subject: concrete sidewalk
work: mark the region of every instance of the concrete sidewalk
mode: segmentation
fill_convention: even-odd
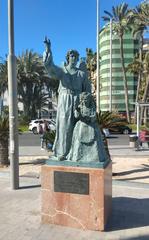
[[[117,146],[113,145],[109,145],[109,149],[111,156],[133,156],[137,157],[141,156],[144,157],[149,157],[149,149],[145,149],[143,150],[137,151],[133,148],[130,148],[129,145],[119,145]],[[39,146],[24,146],[19,147],[19,156],[48,156],[50,153],[45,150],[41,150]]]
[[[65,239],[72,240],[117,240],[121,239],[125,240],[144,239],[149,240],[149,167],[149,155],[147,151],[140,151],[139,154],[128,146],[110,146],[109,148],[113,164],[113,173],[117,174],[113,178],[113,198],[112,202],[113,208],[112,214],[110,218],[105,232],[87,231],[54,225],[42,225],[40,219],[41,213],[41,199],[40,176],[40,170],[41,166],[48,157],[50,153],[46,151],[41,151],[39,147],[24,147],[20,148],[20,189],[14,191],[10,189],[10,173],[9,168],[0,169],[0,240],[61,240]]]
[[[113,145],[109,145],[109,149],[111,156],[115,157],[116,156],[132,157],[137,157],[135,158],[142,157],[149,157],[149,148],[145,148],[140,150],[139,151],[134,148],[132,148],[128,145],[116,145],[118,146]]]
[[[50,153],[49,152],[45,150],[41,150],[40,146],[22,146],[20,147],[19,148],[19,155],[20,157],[27,156],[49,156]]]
[[[119,145],[117,146],[113,145],[109,145],[109,150],[111,157],[113,165],[113,172],[114,174],[113,179],[124,181],[128,180],[127,181],[143,183],[148,183],[149,185],[149,149],[145,149],[140,151],[136,151],[134,148],[130,148],[129,145]],[[20,171],[21,175],[26,173],[34,172],[34,175],[38,174],[39,176],[40,172],[40,166],[43,161],[48,158],[51,153],[46,151],[47,150],[42,151],[39,147],[33,147],[29,146],[31,147],[20,147],[19,152],[20,150]]]
[[[113,175],[113,179],[121,181],[125,181],[143,183],[149,184],[149,150],[145,150],[137,151],[133,148],[130,148],[129,145],[116,146],[114,145],[109,145],[109,150],[111,157],[112,161]],[[23,147],[19,147],[19,162],[20,164],[19,168],[20,172],[20,176],[40,176],[40,169],[42,164],[44,164],[45,160],[49,158],[49,156],[52,153],[45,150],[41,150],[40,147],[36,146],[31,146],[25,147],[27,146]],[[9,174],[9,167],[7,168],[0,168],[1,175],[3,173]]]
[[[54,225],[45,225],[41,224],[41,199],[40,178],[30,177],[25,177],[27,178],[20,177],[20,190],[10,190],[9,183],[9,177],[5,175],[0,177],[0,240],[71,240],[105,240],[134,239],[142,240],[140,239],[149,239],[149,189],[144,187],[140,187],[136,185],[132,186],[126,184],[120,185],[119,181],[113,183],[113,210],[107,228],[105,232],[101,232],[85,230],[76,229]]]

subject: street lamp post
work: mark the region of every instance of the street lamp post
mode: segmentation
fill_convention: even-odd
[[[109,111],[112,112],[112,19],[110,19],[110,81],[109,85],[110,83],[110,89],[109,87],[110,92],[109,97]]]
[[[9,135],[10,145],[9,149],[10,165],[11,173],[10,171],[11,177],[11,188],[14,189],[18,189],[19,187],[19,175],[18,146],[18,109],[17,104],[18,106],[17,99],[17,89],[16,68],[16,58],[14,52],[14,1],[12,0],[8,0],[8,42],[9,46],[8,63],[8,82],[9,102]]]
[[[100,85],[99,70],[99,0],[97,0],[97,60],[96,58],[97,64],[97,74],[96,78],[97,76],[96,87],[96,105],[97,111],[99,114],[100,108]]]

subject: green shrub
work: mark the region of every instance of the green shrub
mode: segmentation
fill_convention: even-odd
[[[51,143],[53,145],[55,138],[56,131],[51,131],[44,133],[44,137],[43,135],[44,140],[48,143]]]

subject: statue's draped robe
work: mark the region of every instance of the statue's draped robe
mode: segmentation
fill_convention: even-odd
[[[96,121],[96,112],[95,110],[91,108],[92,109],[87,109],[86,113],[86,117],[84,114],[84,117],[80,116],[79,119],[76,124],[73,132],[72,143],[70,151],[67,158],[69,160],[77,162],[103,162],[107,160],[107,154],[102,140],[102,136],[99,128]],[[86,120],[86,118],[90,118],[90,120]]]
[[[76,123],[73,133],[72,142],[72,143],[70,151],[67,157],[68,160],[78,162],[102,162],[106,161],[107,157],[107,156],[104,145],[102,140],[102,136],[99,128],[96,122],[87,122],[80,120]]]
[[[66,157],[69,152],[70,148],[71,148],[73,131],[76,121],[74,116],[74,112],[79,96],[80,92],[91,92],[91,87],[90,82],[87,77],[86,73],[76,68],[76,69],[75,73],[71,75],[67,70],[66,67],[60,68],[56,66],[52,63],[45,64],[45,66],[50,76],[50,77],[55,78],[60,80],[58,92],[59,92],[58,101],[57,111],[56,128],[56,135],[53,150],[55,156],[59,157],[63,156]]]

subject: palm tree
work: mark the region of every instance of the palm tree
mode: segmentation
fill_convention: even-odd
[[[97,67],[97,61],[96,52],[93,52],[93,50],[89,48],[86,48],[86,65],[88,72],[88,76],[91,81],[91,82],[93,86],[93,92],[92,92],[95,97],[96,97],[96,79],[95,74]]]
[[[139,57],[138,55],[136,56],[135,57],[132,63],[128,64],[127,69],[128,72],[132,73],[137,76],[138,81],[137,82],[136,100],[136,102],[139,102],[141,95],[141,88],[143,79],[143,75],[142,70],[143,72],[143,65],[142,63],[143,59],[142,48],[140,45]],[[135,105],[134,121],[135,124],[137,120],[137,108]]]
[[[138,24],[139,22],[141,26],[142,25],[149,26],[149,4],[148,0],[147,0],[143,2],[138,6],[134,9],[132,10],[133,16],[133,17],[135,20],[136,22],[138,19]]]
[[[149,24],[148,18],[149,12],[149,4],[146,3],[148,2],[144,2],[142,3],[134,9],[133,8],[130,12],[130,17],[132,32],[134,37],[139,39],[140,44],[139,49],[139,60],[140,64],[142,63],[143,59],[143,36],[146,29]],[[140,68],[140,70],[138,73],[137,91],[136,94],[136,102],[138,102],[139,98],[139,92],[141,85],[142,72],[142,68]],[[135,108],[135,123],[136,121],[136,106]]]
[[[147,102],[149,95],[149,52],[148,52],[143,56],[143,60],[142,58],[141,62],[139,58],[135,58],[133,62],[132,63],[128,65],[128,71],[132,72],[133,73],[139,74],[139,72],[142,72],[142,77],[139,85],[138,100],[139,102],[139,100],[144,103]],[[144,113],[144,108],[141,109],[141,114],[140,119],[143,119]],[[140,94],[142,91],[142,97]],[[144,84],[144,80],[145,78],[145,82]],[[143,90],[142,88],[143,85]],[[142,120],[141,122],[143,123]]]
[[[108,129],[113,130],[113,127],[117,126],[126,125],[127,123],[128,122],[124,120],[126,119],[122,119],[119,114],[112,112],[108,111],[104,112],[100,111],[101,112],[97,113],[97,122],[102,133],[104,146],[106,151],[109,156],[110,154],[109,155],[108,143],[106,137],[104,133],[103,128],[107,128]]]
[[[149,53],[148,51],[145,55],[145,57],[143,63],[143,71],[146,81],[146,83],[143,96],[142,101],[143,103],[147,102],[147,101],[149,97]],[[143,119],[144,113],[144,107],[141,112],[141,114],[140,118]],[[145,120],[146,122],[146,119]]]
[[[0,165],[7,165],[9,164],[8,157],[8,147],[9,131],[9,124],[8,117],[6,116],[0,116]]]
[[[41,111],[48,107],[49,103],[49,93],[42,92],[42,89],[40,87],[36,86],[33,91],[32,104],[32,113],[34,117],[36,117],[40,118],[41,116]]]
[[[32,112],[32,93],[34,86],[38,80],[39,76],[38,69],[38,58],[39,58],[37,54],[27,50],[26,51],[24,54],[23,52],[21,57],[20,55],[17,60],[17,64],[18,72],[17,70],[18,85],[18,89],[19,101],[21,101],[22,102],[24,106],[24,110],[25,114],[26,115],[30,116]]]
[[[143,35],[145,27],[144,25],[143,30],[140,29],[142,29],[142,25],[141,28],[138,26],[138,32],[140,32],[140,46],[139,55],[139,59],[140,63],[142,63],[143,57]],[[139,68],[138,76],[137,87],[136,98],[136,102],[138,102],[139,98],[139,94],[141,83],[142,74],[142,70],[143,69]],[[137,106],[135,106],[135,121],[136,123],[137,113]]]
[[[47,75],[40,56],[36,53],[32,53],[34,52],[32,51],[25,50],[27,51],[20,56],[19,55],[17,62],[18,74],[17,72],[18,82],[18,87],[19,101],[23,103],[24,107],[24,112],[26,116],[30,116],[30,118],[35,118],[38,110],[40,111],[43,106],[47,104],[48,93],[49,91],[48,90],[50,86],[49,81],[50,83],[50,79]],[[45,94],[45,92],[46,87],[47,88],[47,92]]]
[[[123,42],[123,38],[124,34],[128,29],[129,31],[129,25],[130,21],[128,17],[129,16],[129,12],[128,5],[129,4],[123,3],[116,7],[112,7],[112,15],[110,12],[104,11],[106,15],[102,18],[106,21],[110,22],[111,18],[113,23],[112,26],[113,30],[117,35],[119,37],[120,45],[120,52],[122,68],[124,85],[125,97],[125,101],[127,118],[128,122],[130,122],[129,105],[128,91],[128,87],[126,75],[126,71],[124,61],[124,57]]]
[[[124,119],[117,113],[111,112],[109,111],[103,112],[99,111],[101,112],[97,113],[97,120],[99,125],[102,131],[103,128],[107,128],[112,130],[112,127],[124,125],[128,124],[128,122]]]
[[[1,61],[0,64],[0,96],[3,100],[4,96],[5,91],[8,89],[8,82],[7,67],[7,61]]]

